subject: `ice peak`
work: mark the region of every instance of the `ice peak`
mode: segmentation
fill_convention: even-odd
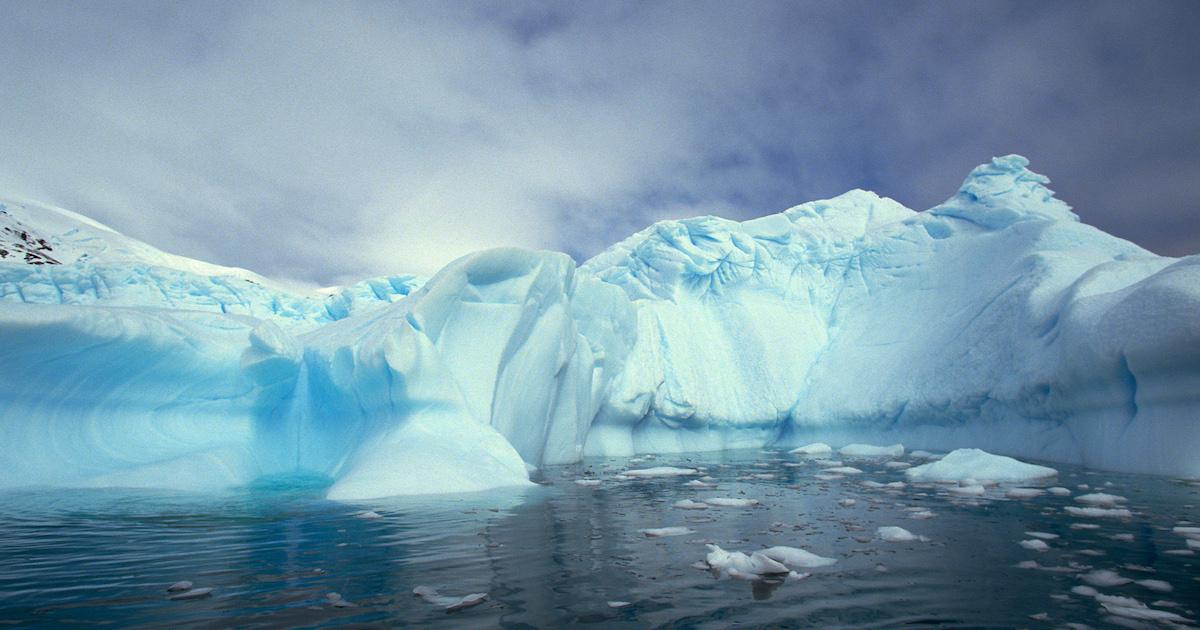
[[[1048,188],[1049,178],[1028,169],[1029,160],[1021,155],[1012,154],[993,158],[990,162],[974,168],[965,180],[957,193],[944,203],[931,209],[931,214],[961,218],[991,229],[1000,229],[1021,221],[1035,219],[1066,221],[1079,221],[1078,216],[1071,211],[1070,206],[1054,197],[1054,192]]]

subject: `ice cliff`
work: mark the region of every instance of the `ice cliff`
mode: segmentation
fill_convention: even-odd
[[[481,252],[453,262],[428,281],[398,275],[323,292],[293,290],[247,272],[171,256],[70,212],[28,204],[5,204],[0,214],[0,467],[0,486],[140,486],[207,489],[240,485],[271,474],[303,472],[328,476],[333,498],[476,490],[526,483],[529,467],[573,461],[582,455],[872,441],[939,449],[982,447],[1005,454],[1139,472],[1200,476],[1200,256],[1166,259],[1081,223],[1019,156],[1006,156],[974,169],[954,198],[920,214],[870,192],[856,191],[742,223],[711,217],[657,223],[578,267],[563,254],[506,249]]]

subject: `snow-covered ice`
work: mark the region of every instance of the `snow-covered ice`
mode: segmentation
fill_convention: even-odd
[[[830,558],[817,555],[802,549],[786,546],[775,546],[759,551],[765,556],[785,565],[790,569],[822,567],[832,565],[838,561],[834,558]]]
[[[769,557],[760,552],[756,551],[748,555],[739,551],[729,552],[716,545],[711,544],[707,545],[709,551],[706,557],[706,561],[709,567],[723,574],[735,576],[741,575],[748,576],[783,575],[789,574],[789,568],[780,562]]]
[[[909,481],[932,482],[960,482],[970,479],[986,480],[996,482],[1019,483],[1054,477],[1058,472],[1051,468],[1025,463],[1009,457],[991,454],[976,448],[956,449],[939,460],[904,470]]]
[[[832,453],[832,449],[828,444],[822,443],[814,443],[798,447],[789,451],[792,454],[796,454],[814,456],[824,456]]]
[[[658,467],[628,470],[623,473],[626,477],[641,478],[666,477],[694,475],[699,474],[698,470],[691,468],[684,468],[664,466],[665,467]]]
[[[474,593],[458,597],[441,595],[437,589],[427,586],[418,586],[413,589],[413,594],[430,604],[443,608],[448,612],[453,612],[478,605],[486,601],[488,597],[488,593]]]
[[[670,527],[638,529],[638,532],[649,538],[670,537],[690,534],[696,531],[682,526],[670,526]]]
[[[758,505],[760,502],[754,499],[744,498],[716,497],[704,499],[704,503],[714,507],[750,507]]]
[[[1073,516],[1087,518],[1128,518],[1132,517],[1132,513],[1129,509],[1121,508],[1079,507],[1072,506],[1068,506],[1064,508],[1066,512]]]
[[[1049,545],[1040,539],[1035,538],[1033,539],[1023,540],[1019,542],[1020,546],[1026,549],[1039,552],[1044,552],[1050,549]]]
[[[1113,571],[1109,570],[1094,570],[1080,576],[1080,579],[1095,587],[1107,587],[1118,586],[1130,583],[1132,580],[1124,577]]]
[[[1093,506],[1102,507],[1113,507],[1126,502],[1125,498],[1120,496],[1103,493],[1090,493],[1074,497],[1075,501]]]
[[[34,204],[0,203],[0,226],[6,227],[0,284],[0,487],[160,487],[205,491],[244,486],[269,475],[305,473],[330,477],[329,498],[345,500],[529,486],[528,468],[577,461],[583,456],[841,444],[843,457],[899,458],[903,443],[939,450],[981,445],[997,453],[1128,471],[1192,477],[1200,475],[1200,430],[1194,421],[1200,401],[1200,256],[1164,258],[1084,224],[1018,156],[1003,156],[973,170],[949,200],[921,213],[861,189],[741,223],[709,216],[655,223],[579,266],[566,254],[508,248],[479,252],[456,260],[427,280],[398,274],[319,291],[295,289],[248,272],[167,254],[74,213]],[[1004,474],[976,469],[961,474],[1004,482]],[[650,477],[636,468],[613,479]]]
[[[903,528],[896,526],[883,526],[878,528],[876,533],[878,538],[886,542],[900,542],[923,541],[927,539],[923,536],[918,536]]]

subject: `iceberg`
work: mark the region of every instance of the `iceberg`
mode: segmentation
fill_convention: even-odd
[[[353,501],[392,495],[477,491],[530,484],[527,471],[592,455],[612,456],[752,447],[825,454],[824,444],[905,444],[940,451],[982,446],[997,454],[1134,472],[1200,477],[1200,350],[1200,256],[1163,258],[1082,223],[1020,156],[1004,156],[976,168],[947,202],[920,213],[861,189],[746,222],[707,217],[658,222],[580,265],[562,253],[513,249],[486,250],[455,261],[427,280],[399,273],[328,290],[286,286],[249,272],[167,254],[75,213],[33,203],[0,203],[0,467],[0,488],[136,486],[206,491],[245,485],[263,477],[301,472],[328,478],[330,498]],[[905,471],[912,480],[935,468],[928,464]],[[969,478],[1001,480],[976,468]]]

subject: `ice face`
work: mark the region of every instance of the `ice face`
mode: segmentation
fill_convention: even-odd
[[[301,471],[328,476],[335,499],[472,490],[526,484],[529,467],[574,461],[583,455],[857,443],[896,444],[939,450],[982,446],[995,453],[1139,472],[1200,476],[1200,428],[1200,257],[1162,258],[1081,223],[1018,155],[977,167],[949,201],[921,214],[863,190],[742,223],[711,217],[656,223],[577,268],[562,254],[501,248],[463,257],[429,280],[392,276],[320,291],[293,290],[248,272],[171,256],[70,212],[28,204],[5,204],[0,214],[6,254],[0,261],[0,434],[0,485],[143,485],[206,489],[247,483],[263,475]],[[971,478],[991,478],[977,470],[988,462],[967,462]]]

